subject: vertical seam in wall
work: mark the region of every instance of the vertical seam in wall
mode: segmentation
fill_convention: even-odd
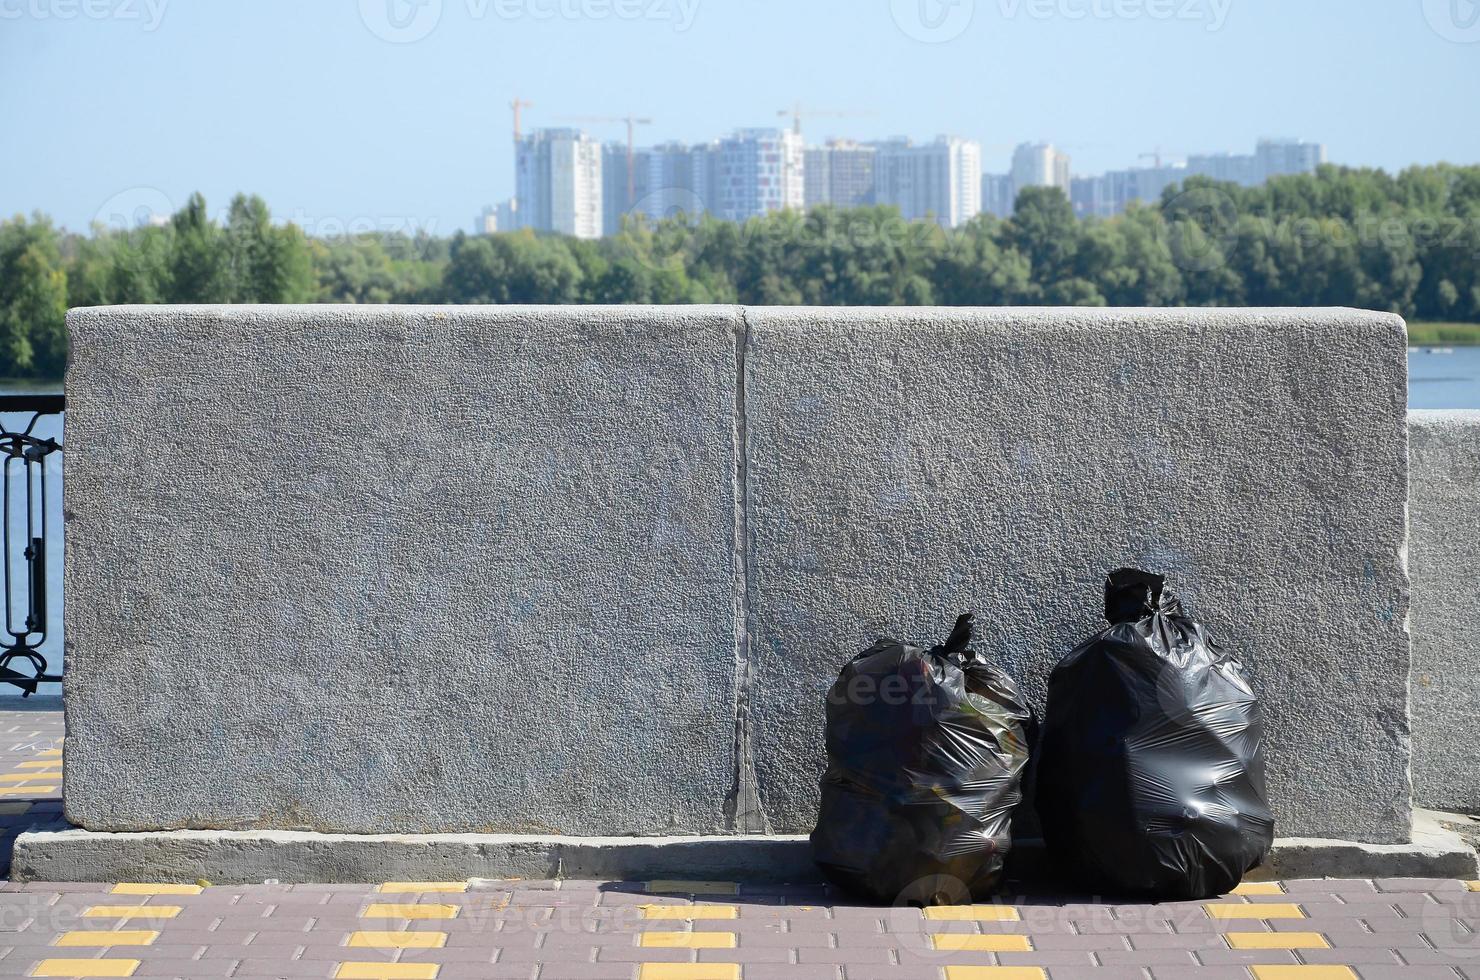
[[[733,565],[734,658],[735,662],[733,717],[734,724],[733,747],[734,780],[726,804],[727,829],[735,833],[769,833],[769,826],[761,806],[753,757],[750,700],[753,681],[750,628],[752,592],[752,574],[749,523],[750,512],[747,394],[747,359],[750,343],[750,327],[746,307],[738,307],[740,320],[735,339],[735,399],[732,431],[734,458],[732,471],[734,524]]]
[[[1412,522],[1413,442],[1410,418],[1406,411],[1407,388],[1405,384],[1403,409],[1402,440],[1405,460],[1404,531],[1399,557],[1402,572],[1401,579],[1407,600],[1402,628],[1408,647],[1407,669],[1404,684],[1405,705],[1402,717],[1404,729],[1401,739],[1405,749],[1405,791],[1407,803],[1408,841],[1412,842],[1415,816],[1414,809],[1418,797],[1414,773],[1414,743],[1413,734],[1415,722],[1413,688],[1414,658],[1412,622],[1412,581],[1411,552],[1413,540]],[[1405,323],[1405,380],[1407,376],[1406,327]]]

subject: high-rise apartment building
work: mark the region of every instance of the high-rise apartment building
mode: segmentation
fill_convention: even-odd
[[[726,220],[741,222],[773,212],[788,209],[802,209],[805,205],[804,170],[804,150],[801,135],[786,129],[744,129],[719,142],[714,151],[718,206],[710,208],[711,212]]]
[[[1132,202],[1151,204],[1159,202],[1168,187],[1185,183],[1189,177],[1198,176],[1249,187],[1258,186],[1274,177],[1314,172],[1327,158],[1324,144],[1290,140],[1262,140],[1253,154],[1224,153],[1191,155],[1186,163],[1106,172],[1103,176],[1073,181],[1074,189],[1071,196],[1077,215],[1106,217],[1123,212]]]
[[[475,234],[492,234],[514,230],[517,226],[515,215],[514,202],[510,200],[505,200],[494,205],[483,208],[475,222]]]
[[[808,209],[820,205],[846,208],[866,206],[875,203],[875,177],[877,147],[845,140],[831,140],[825,146],[809,148],[805,151],[804,186],[805,205]]]
[[[579,131],[570,129],[545,129],[525,135],[516,146],[517,223],[519,227],[589,239],[601,237],[604,228],[603,195],[603,160],[601,144]]]
[[[1013,154],[1011,174],[1015,194],[1028,187],[1058,187],[1068,194],[1071,188],[1070,159],[1067,154],[1061,153],[1050,143],[1025,144],[1018,145]]]
[[[983,212],[1002,218],[1010,217],[1014,209],[1015,195],[1011,174],[984,174],[982,178],[981,204]]]
[[[1241,186],[1255,186],[1262,182],[1255,157],[1247,154],[1218,153],[1193,155],[1188,157],[1186,171],[1188,176],[1195,175],[1206,176],[1217,181],[1235,183]]]
[[[1326,162],[1326,149],[1324,144],[1287,139],[1265,139],[1258,142],[1255,153],[1256,174],[1261,182],[1279,176],[1313,173]]]
[[[932,219],[944,227],[953,228],[965,224],[981,212],[982,177],[980,143],[942,135],[934,143],[917,146],[902,138],[876,145],[877,151],[874,167],[876,203],[896,206],[907,221]]]
[[[681,215],[694,219],[702,216],[707,209],[708,175],[704,165],[708,151],[702,147],[692,147],[672,141],[643,151],[645,190],[633,207],[652,220]]]

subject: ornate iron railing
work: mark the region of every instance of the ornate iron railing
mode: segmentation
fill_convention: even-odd
[[[60,560],[60,535],[49,535],[51,519],[47,502],[61,493],[60,455],[63,445],[58,439],[35,435],[38,422],[45,416],[60,415],[66,406],[63,395],[4,395],[0,397],[0,455],[3,459],[3,547],[5,619],[4,634],[0,636],[0,682],[18,687],[25,698],[35,693],[39,684],[61,681],[60,674],[50,674],[48,661],[40,648],[46,642],[48,625],[47,563]],[[6,423],[16,415],[31,416],[23,429],[11,429]],[[24,585],[18,601],[16,584]]]

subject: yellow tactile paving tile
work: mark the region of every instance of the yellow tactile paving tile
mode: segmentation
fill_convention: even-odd
[[[401,963],[345,962],[338,964],[334,977],[338,980],[434,980],[438,976],[439,966],[435,964]]]
[[[1255,965],[1249,968],[1256,980],[1357,980],[1357,975],[1352,968],[1344,966],[1328,965],[1296,965],[1262,966]]]
[[[58,785],[14,785],[12,786],[0,786],[0,795],[22,795],[57,792]]]
[[[140,946],[150,945],[159,937],[159,932],[152,930],[72,930],[64,933],[57,938],[54,945],[58,947],[104,947],[129,945]]]
[[[1231,932],[1223,934],[1230,948],[1238,950],[1272,950],[1325,949],[1330,948],[1328,941],[1322,934],[1314,932]]]
[[[452,919],[457,917],[460,908],[456,905],[427,903],[372,903],[361,914],[361,918],[395,918],[412,920],[417,919]]]
[[[957,966],[945,966],[945,980],[1045,980],[1047,974],[1042,968],[1034,967],[992,966]],[[1086,973],[1092,974],[1092,969],[1086,969]]]
[[[33,770],[38,769],[53,770],[58,774],[60,774],[62,767],[53,761],[40,760],[40,761],[33,760],[19,763],[15,768]]]
[[[717,963],[646,963],[641,965],[639,973],[639,980],[740,980],[741,972],[739,964]]]
[[[649,931],[639,933],[639,946],[651,948],[690,949],[710,949],[733,948],[737,945],[736,936],[733,932],[704,931],[686,932]]]
[[[1270,903],[1224,904],[1211,903],[1204,906],[1212,918],[1225,920],[1238,919],[1302,919],[1306,917],[1304,912],[1297,903]]]
[[[82,914],[85,918],[112,918],[129,919],[133,918],[154,919],[165,919],[177,917],[182,910],[182,906],[159,905],[155,906],[133,905],[101,905],[88,907]]]
[[[432,893],[463,893],[467,891],[468,883],[464,882],[387,882],[378,886],[376,891],[383,894]]]
[[[960,905],[958,906],[934,906],[924,909],[924,917],[929,920],[946,921],[990,921],[1011,922],[1020,921],[1021,917],[1018,909],[1010,906],[994,905]]]
[[[1033,944],[1028,936],[1005,934],[984,934],[935,933],[929,936],[933,948],[938,951],[1007,952],[1033,952]]]
[[[131,977],[140,965],[140,961],[133,959],[70,959],[59,958],[42,960],[29,975],[33,977],[110,978]]]
[[[1236,896],[1276,896],[1286,894],[1283,888],[1278,882],[1243,882],[1228,894]]]
[[[643,918],[649,920],[703,920],[734,919],[738,918],[738,907],[733,905],[711,904],[713,905],[641,905]]]
[[[117,883],[109,890],[109,894],[120,895],[197,895],[203,893],[203,887],[197,884],[157,883]]]
[[[734,882],[712,881],[654,880],[646,883],[645,888],[647,892],[702,895],[738,895],[738,885]]]
[[[55,781],[57,774],[37,773],[12,773],[0,775],[0,783],[15,783],[45,781]]]
[[[438,931],[358,931],[350,934],[346,943],[347,947],[398,949],[415,948],[422,949],[443,947],[447,940],[447,933]]]

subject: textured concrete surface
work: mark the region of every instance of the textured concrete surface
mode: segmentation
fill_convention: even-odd
[[[1410,564],[1413,586],[1411,625],[1413,636],[1412,699],[1414,750],[1413,772],[1416,801],[1427,807],[1480,814],[1480,411],[1414,411],[1410,417],[1411,459],[1411,527]]]
[[[754,882],[812,881],[818,878],[806,838],[769,836],[656,838],[594,838],[505,835],[336,835],[281,831],[174,831],[131,833],[100,833],[68,828],[61,823],[24,833],[16,840],[11,874],[17,880],[75,881],[130,880],[143,876],[165,881],[237,883],[274,879],[289,882],[376,882],[388,879],[433,880],[474,877],[603,879],[622,878],[742,878]]]
[[[289,882],[377,882],[388,878],[418,880],[478,877],[599,879],[740,878],[753,883],[818,881],[808,838],[799,836],[716,836],[673,838],[591,838],[502,835],[336,835],[281,831],[175,831],[98,834],[57,823],[34,827],[15,839],[11,875],[17,881],[79,881],[148,879],[177,882],[247,883],[266,880]],[[1319,838],[1276,839],[1267,862],[1250,879],[1306,877],[1360,878],[1377,876],[1473,878],[1480,874],[1475,851],[1459,835],[1421,817],[1416,824],[1413,844],[1378,845]],[[1034,879],[1042,877],[1041,842],[1014,841],[1013,868]]]
[[[728,828],[727,802],[735,780],[734,431],[739,313],[732,309],[547,308],[137,307],[73,311],[66,425],[66,814],[73,823],[95,830],[270,828],[347,832],[714,833]]]
[[[588,880],[739,879],[759,888],[774,882],[820,882],[806,836],[739,836],[594,838],[521,835],[397,835],[319,834],[288,831],[172,831],[105,834],[73,828],[61,818],[59,792],[63,728],[61,711],[0,711],[0,775],[5,793],[0,805],[0,872],[24,882],[156,881],[190,884],[204,879],[217,884],[418,881],[502,878]],[[1476,852],[1451,826],[1452,815],[1418,811],[1414,844],[1374,845],[1322,839],[1276,840],[1268,862],[1251,879],[1311,877],[1377,877],[1476,878]],[[1041,883],[1046,873],[1041,841],[1015,839],[1008,868],[1009,879]]]
[[[1405,336],[1399,318],[1351,311],[743,310],[736,308],[153,308],[75,311],[67,425],[68,818],[90,830],[271,829],[358,833],[690,834],[801,833],[811,829],[822,763],[822,697],[842,662],[883,634],[934,643],[965,608],[977,611],[981,645],[1039,698],[1051,664],[1099,623],[1103,573],[1130,563],[1167,573],[1193,613],[1248,662],[1268,708],[1271,787],[1281,834],[1392,843],[1408,838]]]
[[[1385,877],[1451,877],[1472,878],[1480,874],[1475,849],[1457,833],[1441,824],[1433,812],[1418,809],[1414,819],[1413,841],[1409,844],[1389,845],[1352,843],[1319,838],[1289,838],[1277,840],[1265,865],[1256,873],[1256,877],[1269,878],[1330,877],[1334,878]]]
[[[823,753],[820,704],[841,663],[882,635],[936,643],[963,609],[977,612],[979,648],[998,660],[1039,704],[1051,665],[1101,624],[1103,575],[1126,564],[1166,573],[1190,612],[1247,664],[1266,708],[1270,789],[1279,836],[1328,837],[1375,843],[1405,842],[1410,832],[1406,538],[1406,343],[1402,321],[1395,316],[1340,310],[750,310],[745,399],[749,448],[750,622],[745,700],[754,741],[754,773],[765,825],[778,832],[801,832],[812,822]]]

